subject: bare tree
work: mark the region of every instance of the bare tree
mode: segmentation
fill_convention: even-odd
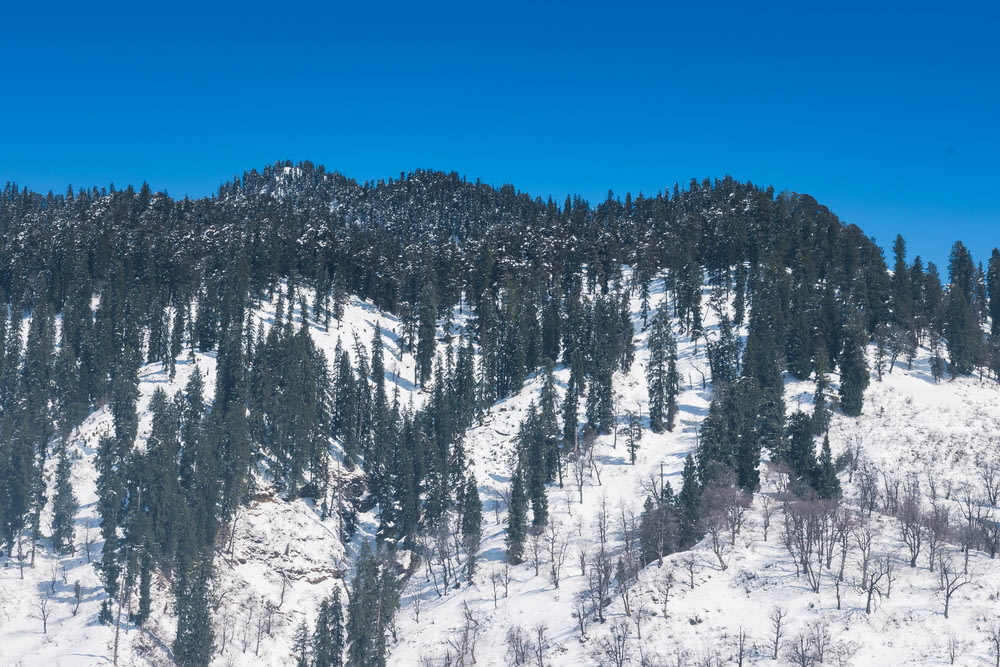
[[[590,564],[588,571],[589,592],[594,612],[596,613],[599,622],[605,622],[604,608],[607,603],[612,577],[612,567],[610,559],[607,554],[602,552],[598,554]]]
[[[871,516],[878,504],[880,495],[878,474],[875,468],[869,464],[864,464],[857,473],[858,482],[857,486],[858,490],[858,504],[861,511],[865,516]]]
[[[685,556],[681,558],[681,564],[688,574],[688,578],[689,586],[692,591],[695,587],[695,573],[697,564],[697,560],[692,552],[688,552]]]
[[[957,657],[964,649],[966,642],[961,641],[954,633],[949,633],[946,642],[946,648],[949,659],[949,664],[954,664]]]
[[[870,614],[873,609],[873,603],[876,598],[888,597],[891,592],[891,585],[894,574],[892,561],[890,556],[887,554],[874,560],[868,578],[860,588],[860,592],[866,595],[866,613]]]
[[[925,537],[926,529],[921,508],[921,498],[919,485],[914,479],[906,487],[902,502],[898,506],[897,518],[899,522],[901,539],[907,545],[910,556],[909,566],[915,567]]]
[[[763,536],[763,541],[767,542],[769,529],[774,511],[774,503],[769,496],[761,493],[759,497],[760,501]]]
[[[1000,499],[1000,463],[993,459],[977,461],[977,467],[979,474],[989,505],[995,507]],[[991,449],[996,449],[994,445]]]
[[[987,640],[993,651],[995,658],[995,666],[1000,667],[1000,618],[995,618],[989,622],[986,630]]]
[[[529,658],[530,644],[530,639],[527,633],[521,626],[516,625],[510,627],[506,635],[506,642],[508,650],[507,654],[511,665],[523,665],[527,664]]]
[[[786,657],[789,663],[798,667],[811,667],[818,662],[814,653],[813,647],[810,636],[804,632],[793,636],[786,653]]]
[[[638,592],[634,604],[634,613],[632,616],[637,632],[637,638],[641,643],[642,637],[642,633],[641,631],[643,618],[650,603],[650,600],[648,596]]]
[[[587,614],[585,602],[583,598],[577,598],[574,603],[573,617],[577,620],[577,624],[580,631],[580,640],[582,642],[587,640],[586,629],[586,624]]]
[[[43,634],[47,634],[47,622],[52,610],[52,601],[50,597],[43,592],[39,591],[35,597],[31,602],[31,605],[34,610],[32,617],[42,621],[43,627]]]
[[[568,541],[554,521],[550,521],[546,528],[545,536],[549,558],[549,569],[550,579],[553,584],[554,588],[559,588],[561,570],[567,556],[568,550]]]
[[[657,582],[657,588],[661,596],[662,615],[666,620],[669,600],[671,592],[676,582],[675,576],[672,568],[662,572]]]
[[[736,637],[737,663],[738,667],[743,667],[745,659],[747,655],[747,644],[748,638],[747,633],[743,626],[740,624]]]
[[[956,591],[971,582],[969,575],[959,570],[954,564],[950,556],[943,556],[938,559],[939,590],[944,598],[944,617],[949,618],[949,608],[951,599]]]
[[[539,575],[542,558],[545,548],[545,542],[540,531],[532,530],[529,541],[532,563],[534,567],[535,576]]]
[[[628,664],[631,658],[631,649],[628,641],[630,633],[630,625],[626,619],[617,619],[610,624],[608,635],[603,638],[598,647],[598,659],[603,663],[611,664],[615,667],[623,667]]]
[[[932,503],[932,507],[924,517],[926,540],[928,555],[928,567],[932,572],[935,568],[935,561],[937,554],[945,540],[949,539],[951,532],[950,514],[948,506],[941,503]]]
[[[787,611],[780,607],[775,606],[772,610],[769,616],[772,631],[771,634],[772,659],[777,660],[780,648],[781,640],[784,635],[787,622]]]
[[[464,625],[456,637],[448,638],[447,642],[455,651],[457,660],[459,665],[476,664],[475,650],[480,632],[480,624],[467,602],[463,602],[463,609]]]
[[[548,626],[544,623],[540,623],[534,626],[533,631],[534,640],[531,648],[536,661],[536,667],[544,667],[543,659],[545,650],[548,644],[546,636]]]
[[[858,561],[858,565],[861,571],[861,583],[860,588],[867,589],[869,571],[871,560],[874,531],[870,521],[870,516],[865,514],[860,514],[858,523],[854,527],[852,531],[853,539],[860,556]]]

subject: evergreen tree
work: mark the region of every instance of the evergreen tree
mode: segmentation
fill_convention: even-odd
[[[1000,338],[1000,249],[994,248],[989,261],[987,271],[987,287],[989,308],[988,308],[991,324],[991,334],[993,338]]]
[[[69,458],[66,442],[62,440],[57,451],[58,459],[55,475],[55,494],[53,502],[52,535],[53,548],[60,554],[70,554],[75,551],[74,538],[76,513],[78,509],[78,503],[73,488],[71,477],[71,462]]]
[[[353,591],[349,598],[347,622],[347,652],[348,664],[360,667],[383,667],[386,663],[386,635],[399,604],[399,586],[391,571],[380,564],[365,545],[359,559],[357,572],[353,582]]]
[[[646,372],[650,407],[650,428],[656,433],[662,433],[664,429],[672,431],[677,408],[676,399],[679,389],[679,375],[677,371],[676,341],[672,333],[665,300],[657,309],[649,339],[650,356]]]
[[[331,595],[322,601],[311,643],[307,645],[311,649],[312,659],[308,664],[312,667],[340,667],[344,650],[343,612],[339,587],[335,587]]]
[[[701,493],[702,489],[693,457],[689,453],[686,458],[682,474],[682,486],[680,491],[677,495],[677,509],[679,525],[679,531],[678,540],[680,549],[687,549],[694,545],[701,537],[698,528],[700,517]]]
[[[859,325],[848,329],[839,362],[840,370],[840,395],[841,407],[845,414],[852,416],[857,416],[861,414],[864,392],[869,383],[869,372],[865,352],[865,336]]]
[[[466,574],[470,582],[475,572],[478,552],[482,536],[482,505],[475,476],[470,474],[466,484],[462,501],[463,508],[461,525],[462,545],[467,555],[466,566]]]
[[[507,560],[514,565],[520,564],[523,559],[524,544],[527,530],[527,496],[525,491],[523,477],[520,470],[515,470],[512,480],[508,518],[507,534],[506,538]]]

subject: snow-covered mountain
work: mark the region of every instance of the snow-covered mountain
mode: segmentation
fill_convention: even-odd
[[[934,383],[927,350],[921,349],[910,369],[902,361],[869,386],[862,417],[833,416],[829,437],[834,454],[841,457],[845,501],[840,509],[815,510],[824,531],[813,548],[832,550],[832,556],[795,552],[791,514],[806,512],[789,500],[787,470],[764,462],[761,488],[735,531],[723,530],[714,546],[711,534],[691,549],[654,561],[623,587],[612,574],[599,622],[593,604],[595,553],[603,531],[612,564],[636,536],[646,497],[667,482],[678,492],[685,456],[696,449],[700,425],[713,399],[704,342],[681,337],[678,357],[682,383],[676,429],[659,435],[644,428],[634,464],[619,433],[597,436],[588,464],[548,488],[550,526],[528,542],[524,564],[507,565],[504,539],[515,436],[530,404],[539,398],[541,374],[532,375],[521,391],[494,404],[467,433],[463,444],[483,502],[483,536],[474,578],[443,585],[443,564],[402,552],[405,586],[389,643],[389,664],[700,665],[731,664],[992,664],[997,651],[1000,566],[978,543],[964,553],[961,529],[932,537],[925,519],[916,567],[910,568],[903,505],[914,496],[922,517],[945,511],[954,525],[996,521],[996,489],[1000,482],[998,385],[972,376]],[[262,479],[254,499],[236,512],[232,534],[217,546],[211,594],[216,664],[293,664],[298,627],[314,624],[321,603],[336,586],[347,590],[362,543],[373,540],[377,524],[373,509],[361,514],[352,541],[342,544],[338,515],[323,519],[311,500],[286,500]],[[115,624],[96,621],[106,595],[94,567],[101,550],[96,490],[96,440],[113,430],[110,412],[104,407],[92,413],[70,437],[73,487],[80,502],[73,555],[61,557],[40,546],[28,559],[4,558],[0,578],[0,663],[44,665],[168,664],[176,621],[170,604],[158,604],[142,629],[128,622],[129,602]],[[352,355],[371,341],[377,324],[382,330],[388,369],[403,404],[427,400],[412,382],[415,359],[400,343],[398,319],[354,298],[328,330],[307,319],[310,335],[331,356],[339,338]],[[171,380],[160,362],[140,368],[139,445],[150,430],[149,400],[155,388],[180,391],[196,368],[214,386],[215,354],[184,350]],[[645,370],[648,352],[638,292],[631,301],[637,354],[629,371],[613,375],[617,410],[649,414]],[[814,385],[787,379],[785,394],[788,411],[811,408]],[[357,472],[339,468],[330,473],[338,485],[362,484]],[[272,302],[254,311],[255,322],[266,328],[274,315]],[[569,369],[558,365],[554,375],[561,396],[569,379]],[[169,600],[169,582],[156,578],[157,599]],[[445,550],[454,569],[464,556]],[[812,560],[810,577],[797,560]],[[932,570],[928,556],[932,540],[936,551]],[[711,339],[715,322],[709,316],[705,326]],[[42,514],[43,535],[52,511]],[[869,583],[876,569],[882,581]]]

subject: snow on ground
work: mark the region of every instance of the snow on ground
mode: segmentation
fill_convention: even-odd
[[[514,439],[529,403],[537,399],[542,377],[534,375],[520,392],[497,403],[467,435],[465,449],[481,487],[484,509],[483,539],[475,581],[439,594],[421,566],[410,577],[397,618],[396,638],[390,645],[392,665],[444,664],[446,654],[457,654],[466,626],[474,627],[476,665],[507,665],[513,662],[507,635],[521,631],[527,648],[540,637],[544,665],[615,664],[608,652],[614,632],[623,637],[624,664],[710,665],[735,663],[741,634],[748,663],[789,664],[789,649],[801,633],[827,633],[825,664],[888,665],[949,663],[949,645],[959,665],[995,664],[986,632],[1000,610],[1000,565],[978,550],[969,558],[970,581],[951,598],[950,618],[944,619],[938,575],[928,569],[926,553],[909,569],[898,521],[883,514],[881,503],[873,516],[875,555],[888,554],[896,572],[889,598],[876,598],[873,613],[866,614],[856,550],[848,557],[838,610],[835,577],[824,574],[817,594],[800,575],[783,542],[781,472],[765,466],[763,489],[734,545],[724,548],[725,570],[706,542],[646,567],[629,593],[632,614],[626,616],[623,599],[612,587],[603,625],[586,615],[582,637],[578,609],[589,588],[579,562],[593,556],[599,514],[607,512],[611,554],[621,551],[624,526],[636,526],[650,485],[666,480],[678,491],[684,456],[693,450],[712,395],[701,379],[708,372],[704,344],[679,338],[679,368],[684,379],[677,425],[673,433],[644,433],[634,466],[620,437],[599,436],[593,455],[601,476],[588,471],[582,491],[567,473],[562,488],[549,488],[550,519],[566,549],[558,588],[552,583],[547,545],[541,543],[537,576],[529,539],[524,565],[505,567],[504,525]],[[216,555],[216,664],[287,665],[295,630],[302,621],[312,622],[321,600],[350,576],[352,554],[374,531],[374,515],[361,515],[355,543],[341,545],[335,517],[323,520],[309,501],[284,502],[262,480],[255,500],[238,512],[233,537]],[[982,505],[984,471],[999,463],[1000,386],[969,377],[933,384],[924,350],[910,371],[901,363],[866,393],[865,414],[857,420],[834,414],[830,434],[834,455],[850,450],[862,454],[857,473],[842,476],[847,498],[857,497],[861,471],[879,471],[879,484],[901,488],[914,479],[958,520],[967,505]],[[70,439],[75,489],[81,506],[77,521],[77,552],[71,557],[54,558],[43,541],[22,579],[17,559],[0,559],[0,665],[110,665],[116,641],[114,628],[96,622],[104,593],[93,565],[101,550],[93,461],[99,436],[111,431],[111,417],[103,408],[92,414]],[[368,353],[376,324],[382,327],[387,380],[394,381],[402,404],[424,400],[413,383],[414,357],[400,347],[400,322],[355,299],[328,332],[310,321],[311,332],[331,363],[338,338],[354,359],[358,347]],[[174,630],[168,582],[156,581],[159,605],[143,630],[122,624],[117,643],[120,664],[167,664]],[[214,385],[215,355],[183,353],[172,382],[157,363],[140,369],[140,439],[149,433],[148,400],[158,386],[172,393],[182,389],[196,366],[204,376],[209,397]],[[636,361],[629,373],[614,375],[618,412],[635,407],[648,414],[644,369],[648,354],[637,301],[632,301],[637,334]],[[788,382],[788,409],[810,409],[812,384]],[[778,607],[787,613],[778,660],[772,660],[772,611]],[[273,322],[273,302],[255,314],[265,328]],[[963,560],[954,542],[943,549],[956,563]],[[563,392],[569,372],[556,368],[557,387]],[[772,507],[766,542],[764,538],[764,502]],[[80,608],[75,615],[74,582],[81,586]],[[42,611],[47,615],[47,632],[42,632]]]

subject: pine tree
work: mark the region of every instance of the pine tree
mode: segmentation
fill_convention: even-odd
[[[527,530],[527,496],[525,492],[523,476],[520,470],[515,470],[512,480],[508,518],[507,534],[506,538],[507,560],[514,565],[520,564],[523,559],[524,544]]]
[[[849,329],[845,337],[843,350],[839,359],[840,373],[840,395],[841,407],[845,414],[852,416],[857,416],[861,414],[864,392],[869,383],[869,372],[865,354],[865,336],[859,325]]]
[[[836,474],[836,469],[834,465],[830,446],[829,437],[825,436],[823,442],[820,456],[818,462],[814,486],[818,496],[822,498],[839,498],[841,494],[841,486]]]
[[[386,633],[399,606],[399,587],[391,571],[379,564],[366,545],[359,558],[358,567],[348,605],[347,630],[348,645],[347,650],[348,664],[359,667],[383,667],[386,663]]]
[[[676,400],[679,390],[679,376],[676,365],[676,341],[672,333],[665,300],[657,309],[649,339],[650,356],[646,372],[650,407],[650,428],[657,433],[662,433],[664,429],[672,432],[677,409]]]
[[[52,535],[53,548],[60,554],[72,554],[75,550],[74,540],[75,524],[75,516],[78,509],[78,502],[74,493],[71,477],[71,470],[72,464],[69,458],[66,442],[62,440],[57,451],[58,459],[55,476],[55,494],[53,502]]]
[[[701,485],[698,479],[697,467],[692,456],[688,454],[686,458],[682,474],[682,486],[680,491],[677,495],[677,504],[679,524],[679,545],[681,549],[689,548],[698,541],[700,536],[698,528],[700,517],[701,493]]]
[[[462,501],[463,512],[461,525],[462,541],[463,548],[467,554],[466,567],[466,575],[471,583],[476,568],[477,556],[482,536],[482,503],[479,495],[478,486],[475,476],[470,474],[466,484]]]
[[[987,276],[988,309],[991,322],[991,334],[993,338],[1000,338],[1000,249],[994,248],[988,263]]]
[[[335,587],[331,595],[322,601],[311,643],[308,645],[312,653],[311,667],[341,667],[344,647],[343,610],[341,602],[340,587]]]

